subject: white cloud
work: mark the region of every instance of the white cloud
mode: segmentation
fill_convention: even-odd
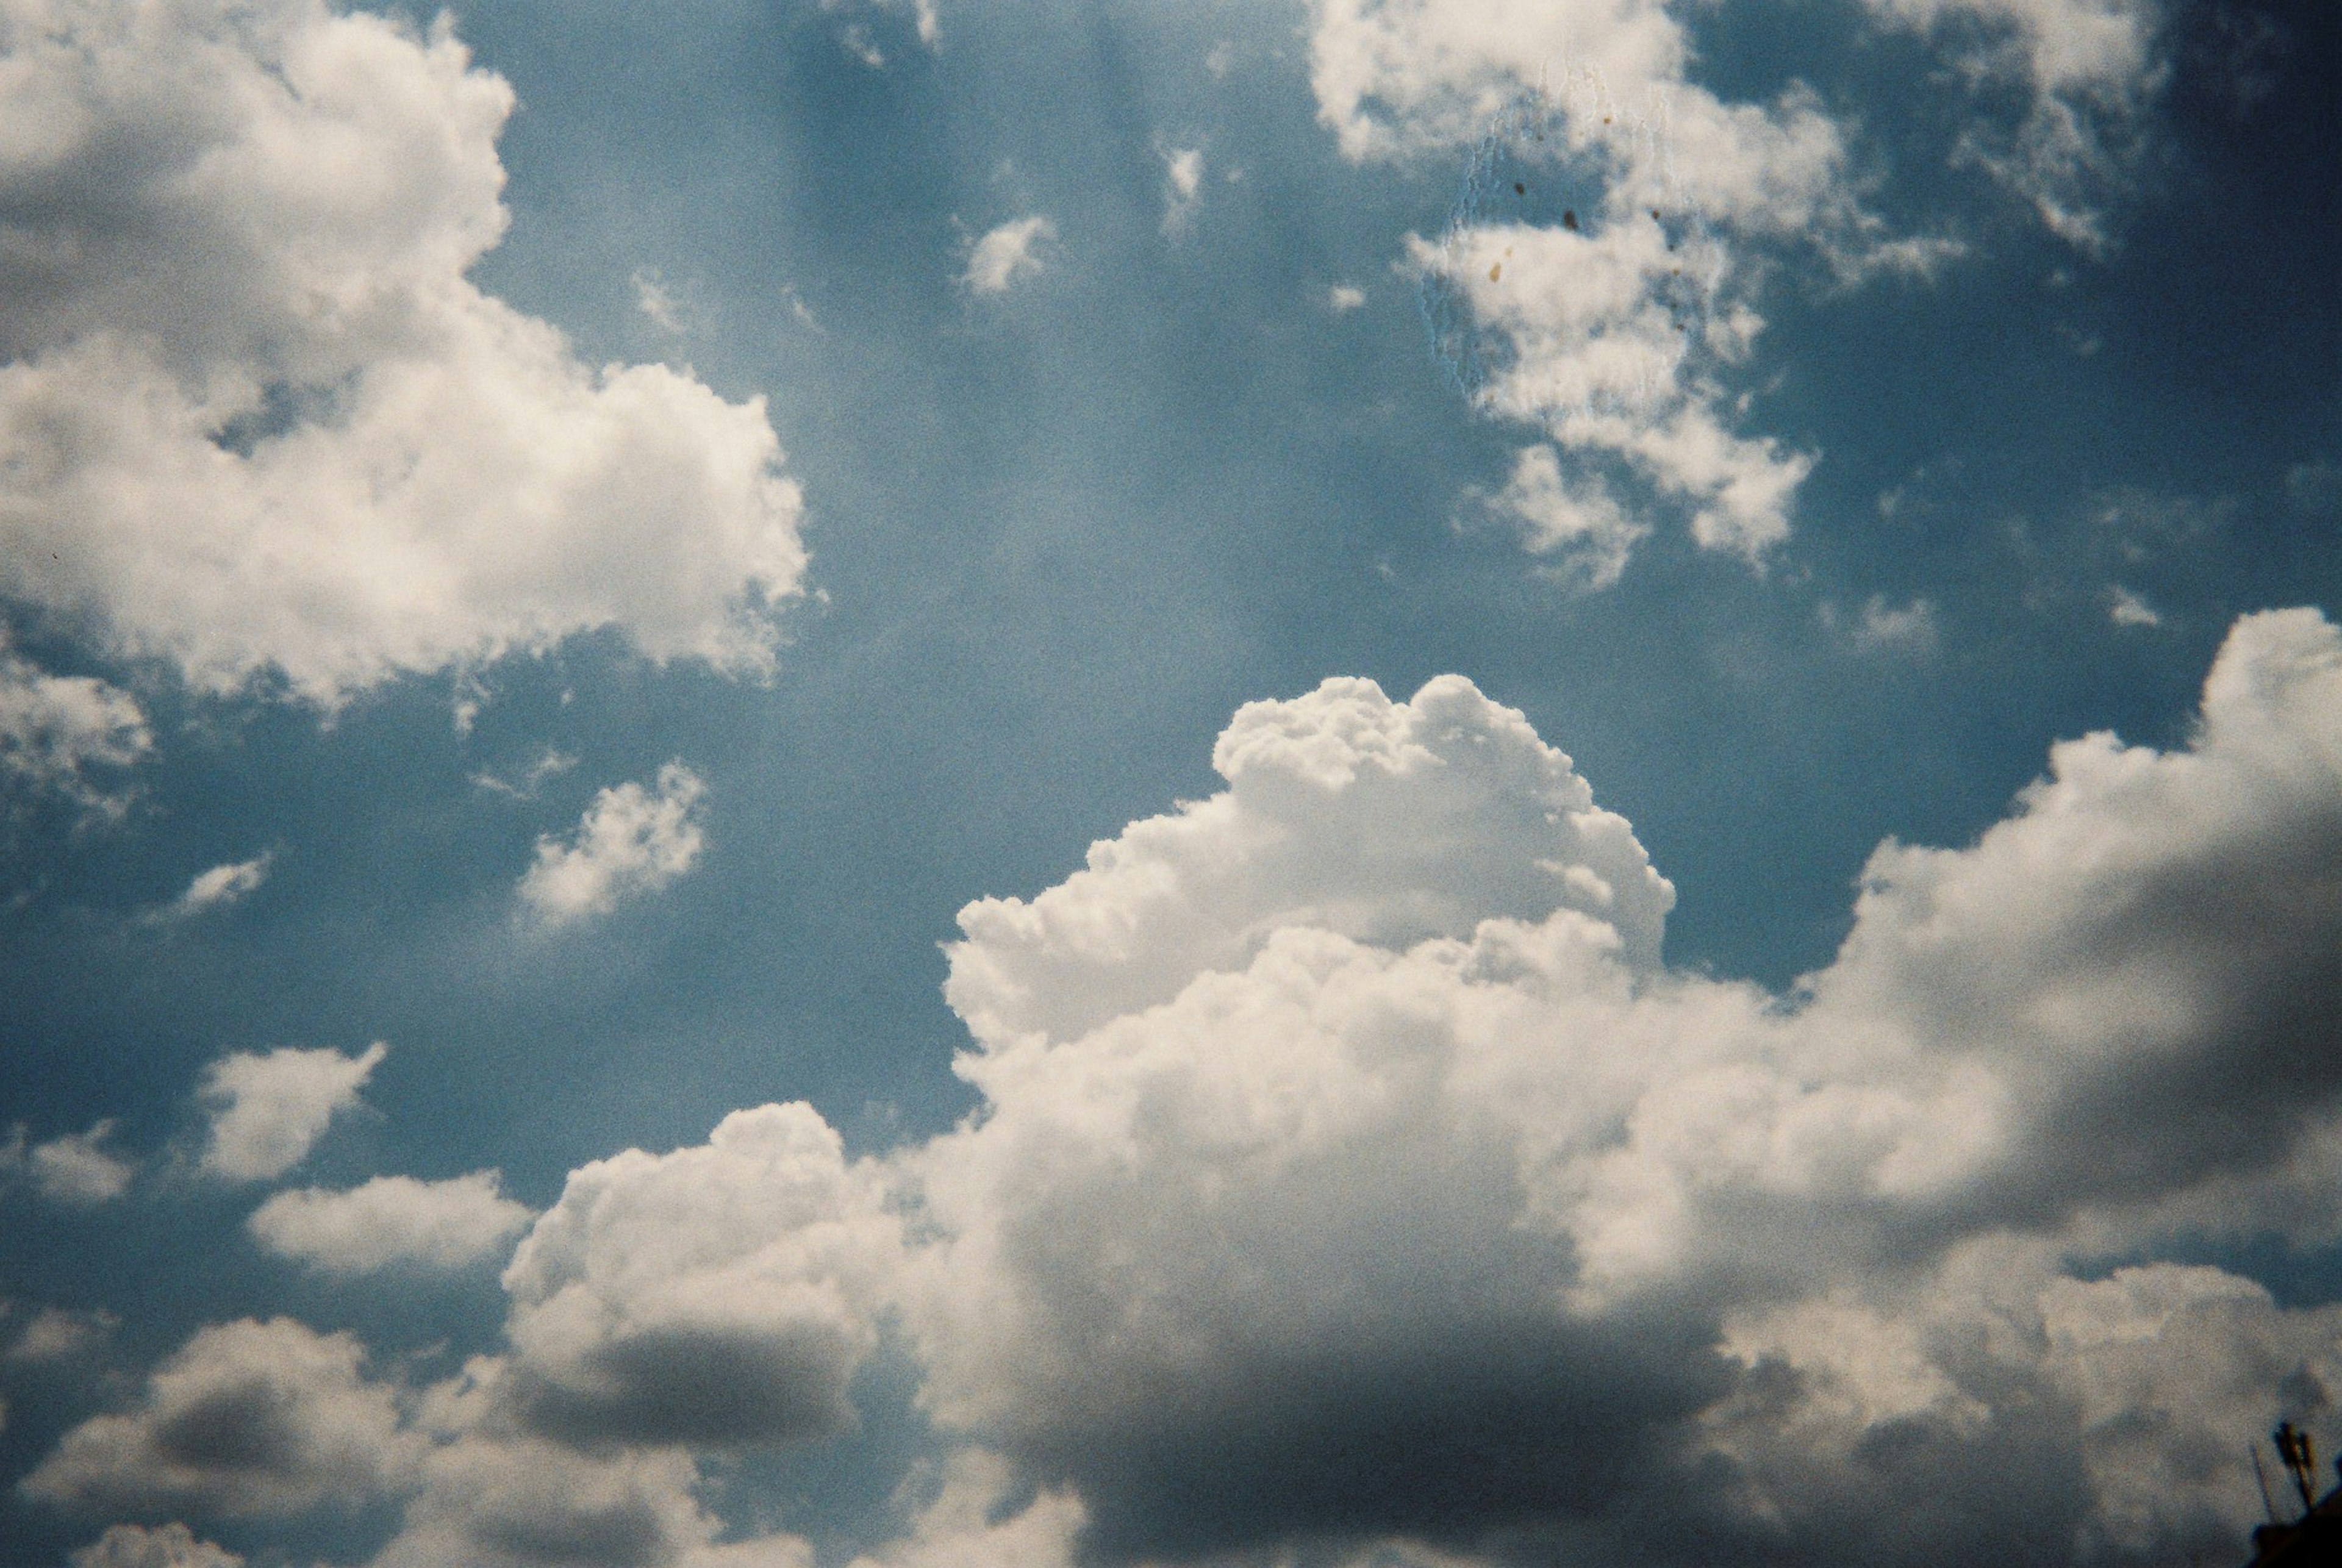
[[[2116,625],[2153,627],[2161,624],[2161,616],[2142,595],[2132,590],[2117,585],[2108,594],[2108,617]]]
[[[1173,1000],[1199,972],[1239,969],[1281,929],[1323,929],[1385,944],[1468,934],[1480,919],[1502,915],[1535,920],[1565,906],[1606,923],[1632,964],[1656,964],[1664,914],[1674,897],[1623,819],[1598,807],[1566,755],[1543,744],[1519,714],[1489,702],[1466,680],[1436,679],[1408,703],[1393,703],[1371,681],[1333,680],[1300,699],[1247,704],[1218,740],[1212,761],[1229,788],[1091,846],[1086,869],[1033,900],[984,898],[961,910],[946,994],[979,1040],[999,1047],[1027,1037],[1070,1041],[1119,1015]]]
[[[245,1320],[204,1329],[155,1371],[127,1412],[95,1416],[72,1430],[20,1486],[33,1499],[84,1510],[141,1513],[187,1509],[228,1515],[285,1515],[325,1505],[349,1507],[395,1485],[415,1457],[415,1442],[403,1434],[393,1388],[364,1376],[362,1348],[348,1334],[319,1334],[290,1319]]]
[[[981,1098],[953,1131],[879,1161],[856,1161],[809,1107],[766,1106],[727,1117],[705,1144],[575,1172],[503,1278],[512,1304],[505,1351],[416,1400],[400,1429],[355,1352],[295,1326],[242,1324],[235,1353],[196,1344],[152,1378],[138,1408],[78,1428],[28,1483],[52,1500],[138,1500],[141,1506],[307,1507],[325,1485],[239,1461],[233,1476],[175,1473],[185,1433],[311,1422],[365,1439],[297,1446],[256,1438],[234,1451],[368,1455],[335,1485],[363,1497],[401,1476],[421,1488],[378,1568],[451,1562],[805,1568],[809,1544],[790,1535],[722,1543],[693,1455],[832,1433],[856,1369],[898,1323],[923,1372],[920,1403],[956,1453],[907,1533],[861,1568],[997,1562],[1295,1561],[1464,1568],[1509,1539],[1608,1567],[1666,1550],[1822,1564],[2180,1559],[2233,1544],[2256,1507],[2241,1436],[2327,1413],[2342,1384],[2342,1306],[2280,1308],[2254,1283],[2211,1268],[2153,1261],[2177,1243],[2335,1234],[2342,1066],[2327,1047],[2342,997],[2342,634],[2309,610],[2248,616],[2234,628],[2178,750],[2128,746],[2104,734],[2052,749],[2047,774],[1967,848],[1886,844],[1865,871],[1851,931],[1837,958],[1783,994],[1668,968],[1659,952],[1671,890],[1565,757],[1464,681],[1444,676],[1396,704],[1368,682],[1242,709],[1214,762],[1228,787],[1094,846],[1085,867],[1031,901],[984,900],[962,912],[948,1000],[975,1046],[956,1064]],[[254,1367],[309,1391],[255,1396]]]
[[[359,1091],[386,1054],[386,1045],[377,1042],[355,1057],[328,1049],[280,1048],[265,1054],[235,1053],[214,1062],[206,1069],[200,1091],[210,1122],[207,1144],[199,1164],[205,1174],[236,1182],[271,1180],[300,1163],[325,1132],[335,1115],[358,1103]]]
[[[135,1164],[106,1151],[104,1145],[117,1125],[111,1118],[99,1121],[85,1133],[62,1136],[35,1146],[25,1155],[25,1166],[37,1190],[50,1201],[76,1205],[90,1205],[115,1200],[126,1191],[135,1173]]]
[[[1948,237],[1896,235],[1863,201],[1870,184],[1853,136],[1807,88],[1794,84],[1767,103],[1729,102],[1690,79],[1694,55],[1683,25],[1663,0],[1607,0],[1562,6],[1525,0],[1313,0],[1311,72],[1320,118],[1353,161],[1393,160],[1468,151],[1471,172],[1448,228],[1432,241],[1411,236],[1408,261],[1427,286],[1435,330],[1457,384],[1485,412],[1539,427],[1563,448],[1623,461],[1662,494],[1686,505],[1696,542],[1758,562],[1791,531],[1796,496],[1815,456],[1741,429],[1748,399],[1735,386],[1765,323],[1757,304],[1766,275],[1790,246],[1804,245],[1845,285],[1887,275],[1927,277],[1966,248]],[[2021,125],[1997,134],[1981,105],[1959,155],[2022,190],[2060,234],[2095,246],[2127,110],[2153,82],[2149,14],[2142,0],[1870,0],[1875,16],[1891,25],[1999,44],[1971,57],[1975,71],[2028,83],[2034,105]],[[1581,190],[1578,205],[1556,211],[1547,188]]]
[[[1037,275],[1044,267],[1043,251],[1056,241],[1056,225],[1046,216],[1032,215],[1003,224],[982,235],[973,246],[962,282],[973,292],[981,295],[1003,295],[1019,276]]]
[[[70,1568],[243,1568],[245,1558],[195,1536],[185,1524],[175,1522],[152,1529],[134,1524],[111,1525],[95,1543],[74,1552],[69,1558]]]
[[[120,1324],[118,1317],[105,1310],[79,1311],[50,1306],[40,1309],[5,1353],[5,1360],[15,1363],[43,1363],[69,1359],[92,1347]]]
[[[1335,285],[1329,289],[1327,298],[1328,307],[1336,314],[1343,314],[1361,308],[1366,302],[1366,290],[1351,285]]]
[[[2326,1051],[2342,919],[2327,872],[2342,842],[2342,636],[2312,612],[2244,620],[2211,673],[2196,739],[2168,754],[2100,735],[2062,744],[2013,814],[1966,850],[1879,849],[1841,955],[1787,996],[1656,967],[1655,933],[1562,892],[1644,865],[1623,822],[1595,854],[1567,843],[1575,784],[1517,720],[1454,681],[1396,705],[1350,682],[1241,714],[1219,749],[1231,792],[1130,830],[1031,904],[986,900],[965,912],[948,992],[980,1044],[958,1066],[984,1100],[961,1129],[897,1156],[915,1246],[904,1300],[936,1418],[1082,1501],[1092,1552],[1166,1555],[1546,1521],[1606,1562],[1685,1505],[1708,1534],[1821,1561],[1967,1562],[2023,1546],[2175,1553],[2237,1538],[2252,1506],[2239,1438],[2342,1387],[2342,1309],[2277,1310],[2249,1281],[2155,1263],[2092,1282],[2071,1269],[2204,1233],[2258,1234],[2305,1210],[2331,1231],[2331,1165],[2305,1206],[2288,1163],[2332,1146],[2342,1075]],[[1554,866],[1534,900],[1489,867]],[[1880,1492],[1929,1500],[1883,1521]],[[1397,874],[1418,844],[1437,881]],[[2087,1479],[2078,1494],[2035,1484],[2063,1473]]]
[[[1857,614],[1841,629],[1844,638],[1855,649],[1865,653],[1922,655],[1934,653],[1941,641],[1938,619],[1933,602],[1919,596],[1900,606],[1890,604],[1883,594],[1872,594]],[[1826,626],[1837,627],[1840,620],[1836,607],[1825,604],[1820,615]]]
[[[185,891],[165,912],[173,917],[185,918],[235,904],[265,884],[274,856],[272,852],[265,852],[260,855],[244,862],[223,864],[204,871],[193,878]]]
[[[152,739],[143,711],[130,694],[95,677],[50,675],[15,654],[0,639],[0,778],[64,796],[88,810],[118,815],[125,802],[120,791],[101,788],[91,774],[132,766],[151,750]]]
[[[1205,157],[1201,149],[1162,148],[1161,153],[1166,168],[1164,233],[1175,235],[1184,231],[1200,205],[1205,174]]]
[[[13,38],[0,90],[0,195],[18,215],[0,273],[0,592],[90,624],[116,653],[168,660],[200,688],[235,690],[272,670],[301,696],[326,705],[395,675],[544,647],[576,632],[615,627],[654,659],[700,658],[730,672],[768,669],[776,636],[764,611],[798,588],[800,504],[760,403],[727,404],[690,376],[659,365],[585,366],[554,328],[479,292],[465,275],[505,230],[495,142],[514,99],[503,80],[475,68],[445,21],[420,36],[396,20],[302,0],[140,9],[65,0]]]
[[[534,1430],[586,1443],[745,1444],[781,1442],[836,1429],[851,1419],[845,1393],[854,1370],[876,1344],[876,1314],[895,1270],[897,1229],[873,1170],[846,1162],[838,1138],[808,1107],[798,1104],[735,1112],[699,1146],[656,1156],[633,1150],[572,1172],[560,1201],[536,1222],[503,1275],[513,1306],[507,1333],[514,1351],[503,1393]]]
[[[686,328],[684,305],[654,268],[637,268],[630,276],[638,311],[660,330],[671,335],[680,335]]]
[[[1865,0],[1882,23],[1933,35],[1949,47],[1973,79],[2014,79],[2031,89],[2030,111],[2013,133],[1999,132],[1980,120],[1968,133],[1966,155],[2029,201],[2051,231],[2087,251],[2104,248],[2107,202],[2125,189],[2137,113],[2160,85],[2166,73],[2152,51],[2161,8],[2152,0]]]
[[[654,792],[631,782],[600,791],[567,844],[544,836],[537,841],[535,862],[520,881],[519,896],[541,919],[556,925],[610,912],[621,897],[659,890],[684,875],[696,864],[704,843],[700,806],[706,785],[696,774],[677,761],[660,769]]]
[[[255,1238],[270,1250],[335,1274],[359,1274],[404,1266],[456,1270],[496,1253],[529,1223],[533,1213],[525,1205],[502,1195],[496,1172],[479,1172],[445,1181],[428,1183],[400,1175],[378,1177],[345,1193],[313,1188],[275,1193],[249,1217],[248,1225]]]
[[[1508,484],[1486,501],[1488,510],[1518,528],[1526,549],[1552,562],[1556,574],[1586,588],[1604,588],[1617,581],[1636,544],[1649,532],[1647,524],[1629,517],[1597,474],[1578,474],[1565,477],[1556,450],[1539,444],[1519,451]]]

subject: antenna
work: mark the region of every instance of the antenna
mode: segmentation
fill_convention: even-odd
[[[2308,1433],[2296,1427],[2289,1421],[2281,1423],[2272,1435],[2279,1454],[2302,1499],[2305,1515],[2315,1507],[2313,1480],[2316,1467],[2314,1443]]]
[[[2277,1524],[2273,1500],[2264,1469],[2259,1457],[2257,1442],[2248,1442],[2248,1452],[2269,1525],[2274,1528]]]

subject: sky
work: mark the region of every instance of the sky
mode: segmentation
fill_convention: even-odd
[[[2289,1493],[2267,1434],[2282,1419],[2342,1447],[2342,15],[2311,0],[698,0],[683,7],[495,0],[433,12],[286,0],[0,0],[0,1568],[1474,1568],[2227,1562]]]

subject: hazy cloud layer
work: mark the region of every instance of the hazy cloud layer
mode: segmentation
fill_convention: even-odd
[[[496,1172],[480,1172],[436,1183],[396,1175],[378,1177],[347,1192],[312,1188],[275,1193],[247,1221],[253,1235],[270,1250],[332,1273],[355,1275],[403,1266],[444,1270],[458,1269],[498,1252],[533,1218],[528,1207],[502,1195]]]
[[[337,1114],[356,1104],[360,1089],[387,1053],[387,1046],[378,1042],[354,1057],[328,1049],[282,1048],[265,1053],[235,1053],[212,1064],[205,1072],[199,1094],[209,1113],[208,1140],[199,1163],[203,1173],[234,1182],[269,1181],[303,1161]]]
[[[299,0],[126,6],[68,0],[10,25],[0,95],[0,198],[12,215],[0,295],[0,592],[92,624],[117,651],[167,659],[199,686],[234,689],[269,669],[321,704],[386,679],[616,626],[653,658],[699,657],[733,671],[768,667],[775,634],[756,612],[796,590],[803,567],[798,502],[759,402],[727,404],[689,375],[658,365],[588,367],[556,330],[479,292],[465,273],[505,231],[495,142],[514,101],[503,80],[475,69],[445,23],[423,35],[391,19]],[[118,702],[93,721],[125,737],[136,714]]]

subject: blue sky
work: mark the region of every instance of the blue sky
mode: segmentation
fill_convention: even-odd
[[[2261,1511],[2245,1444],[2285,1418],[2342,1443],[2342,1068],[2330,1020],[2342,995],[2342,39],[2318,6],[2143,0],[1321,0],[1316,5],[495,4],[427,15],[266,0],[56,0],[0,20],[0,1564],[913,1568],[930,1563],[1471,1564],[2177,1560],[2235,1550]]]

